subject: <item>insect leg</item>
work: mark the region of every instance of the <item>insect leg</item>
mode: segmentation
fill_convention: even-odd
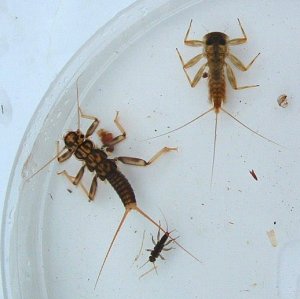
[[[167,246],[168,245],[172,242],[174,241],[171,239],[170,240],[166,242],[164,246]],[[176,237],[175,239],[177,239]]]
[[[169,247],[171,248],[163,248],[162,251],[168,251],[176,248],[173,247]],[[172,240],[171,239],[171,241],[172,241]]]
[[[110,141],[108,141],[103,144],[103,148],[110,147],[115,145],[121,142],[126,139],[126,132],[122,125],[120,123],[118,117],[119,119],[119,112],[117,112],[115,117],[114,122],[121,133],[121,134],[115,137]]]
[[[204,42],[200,40],[188,40],[188,36],[191,28],[192,23],[192,19],[190,22],[190,24],[185,36],[184,43],[185,45],[190,46],[199,47],[204,45]]]
[[[61,163],[65,161],[71,157],[73,153],[72,151],[67,151],[61,155],[57,157],[58,162]]]
[[[78,184],[81,180],[83,176],[85,167],[86,165],[84,164],[79,171],[73,181],[74,186],[75,185],[79,185]]]
[[[160,238],[160,228],[158,229],[157,238],[157,242],[159,242]],[[159,222],[159,226],[161,226],[160,220]]]
[[[96,117],[89,115],[87,115],[83,114],[81,109],[79,107],[80,117],[87,119],[93,120],[92,124],[90,126],[87,130],[85,136],[87,138],[92,135],[95,131],[98,125],[99,125],[99,121]]]
[[[247,42],[247,37],[245,32],[243,28],[239,19],[238,18],[239,25],[242,32],[243,36],[242,38],[237,38],[229,40],[228,43],[230,45],[237,45],[242,44]]]
[[[207,65],[207,63],[206,63],[200,67],[194,78],[195,79],[191,79],[186,70],[186,68],[188,68],[194,65],[198,62],[205,56],[203,53],[196,56],[192,58],[192,59],[185,63],[178,49],[176,49],[178,54],[181,61],[182,66],[186,76],[191,86],[191,87],[195,87],[200,80],[203,75],[205,69]]]
[[[168,245],[173,242],[175,242],[173,241],[179,238],[179,236],[173,239],[168,240],[164,245],[163,249],[161,250],[166,251],[168,251],[172,249],[176,249],[172,247],[169,248],[166,248],[164,247]]]
[[[160,253],[159,255],[162,260],[166,260],[165,259]]]
[[[152,242],[155,246],[156,244],[156,243],[152,234],[151,233],[152,238]],[[159,239],[158,238],[158,240],[159,240]],[[150,251],[151,251],[151,250],[150,249]]]
[[[64,175],[73,185],[74,183],[74,181],[76,177],[74,177],[68,174],[69,173],[65,170],[62,171],[57,173],[59,175]],[[86,187],[82,184],[84,183],[79,182],[78,185],[80,186],[87,196],[89,196],[89,192],[88,192]]]
[[[61,151],[59,148],[59,141],[57,141],[56,144],[56,148],[57,154],[56,156],[59,163],[61,163],[65,161],[71,157],[74,152],[75,151],[71,151],[67,150],[66,152],[62,153],[62,151],[66,148],[64,147]]]
[[[250,63],[246,66],[240,61],[237,57],[230,53],[228,53],[228,57],[233,64],[239,69],[242,71],[247,71],[249,69],[256,59],[260,54],[260,53],[257,54]]]
[[[256,87],[260,86],[258,85],[241,86],[239,87],[238,88],[235,76],[233,71],[231,67],[226,63],[225,65],[226,67],[226,71],[228,79],[233,89],[238,90],[249,88]]]
[[[93,179],[92,182],[92,184],[91,184],[88,196],[89,197],[89,201],[93,201],[94,199],[97,188],[97,174],[96,174]]]
[[[125,164],[133,165],[138,166],[147,166],[151,164],[156,160],[162,155],[170,151],[175,150],[177,151],[177,148],[173,148],[165,147],[158,152],[148,161],[146,161],[142,159],[133,157],[129,157],[123,156],[114,158],[115,161],[119,161]]]
[[[182,64],[183,68],[189,68],[193,66],[198,63],[201,59],[205,57],[205,54],[203,53],[197,55],[189,60],[190,61],[184,62],[184,61],[182,57],[182,56],[177,48],[176,49],[176,50],[178,54]]]

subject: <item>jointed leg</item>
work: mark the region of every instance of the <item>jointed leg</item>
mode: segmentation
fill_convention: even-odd
[[[168,251],[172,249],[176,249],[172,247],[169,248],[164,247],[166,246],[168,245],[178,238],[179,238],[179,236],[177,237],[173,240],[174,239],[171,239],[165,243],[163,250],[162,248],[163,251]]]
[[[257,54],[250,63],[246,66],[240,61],[237,57],[230,53],[228,53],[228,57],[233,64],[239,69],[242,71],[247,71],[249,69],[256,59],[260,54],[260,53]]]
[[[80,117],[87,119],[93,120],[93,122],[90,126],[86,132],[85,136],[86,138],[90,136],[94,133],[96,129],[99,124],[99,120],[95,117],[90,115],[86,115],[82,113],[81,109],[79,107]]]
[[[118,118],[119,116],[119,112],[117,112],[115,117],[114,122],[121,133],[121,135],[119,135],[113,138],[112,140],[108,141],[103,144],[103,148],[108,147],[114,146],[115,145],[126,139],[126,132],[125,130],[120,123]]]
[[[56,154],[58,162],[61,163],[65,161],[71,157],[73,153],[72,151],[66,150],[67,151],[61,154],[61,152],[65,149],[60,150],[59,147],[59,142],[58,140],[56,144],[57,156]]]
[[[233,89],[238,90],[249,88],[256,87],[260,85],[256,85],[244,86],[238,87],[237,84],[235,76],[233,71],[231,67],[227,64],[225,64],[226,68],[227,76],[230,83]]]
[[[187,62],[186,63],[184,62],[182,57],[178,49],[176,47],[176,50],[178,54],[182,64],[183,68],[189,68],[193,66],[199,62],[204,56],[205,58],[205,54],[203,53],[202,53],[198,55],[197,55],[191,59]]]
[[[173,247],[167,248],[165,248],[165,247],[161,250],[166,251],[168,251],[176,248]]]
[[[171,239],[170,240],[166,242],[164,246],[166,246],[170,244],[170,243],[174,241]]]
[[[237,45],[242,44],[247,42],[247,37],[245,32],[243,28],[239,19],[238,18],[239,25],[241,29],[243,36],[242,38],[236,38],[228,41],[228,44],[231,45]]]
[[[59,175],[64,175],[74,186],[80,185],[80,186],[88,197],[89,199],[89,201],[93,201],[94,199],[97,188],[97,175],[94,176],[89,192],[88,192],[86,187],[81,182],[82,177],[84,173],[84,171],[85,165],[83,165],[76,176],[76,177],[69,175],[67,171],[66,170],[62,170],[64,171],[56,173]]]
[[[151,233],[152,238],[152,242],[155,247],[156,243],[152,234]],[[151,250],[150,249],[150,251],[151,251]]]
[[[192,21],[191,19],[189,27],[185,36],[184,43],[185,45],[197,47],[205,45],[204,44],[204,42],[200,40],[188,40],[188,36],[191,28],[192,22]]]
[[[68,174],[69,173],[65,170],[62,171],[57,173],[59,175],[64,175],[73,185],[74,183],[75,177],[72,176]],[[89,194],[86,187],[80,182],[77,184],[80,186],[87,196],[89,196]]]
[[[97,174],[96,174],[93,179],[92,182],[92,184],[91,184],[88,196],[89,197],[89,201],[93,201],[94,199],[97,188]]]
[[[159,255],[162,260],[166,260],[165,259],[160,253]]]
[[[185,63],[178,49],[176,49],[180,59],[186,76],[191,86],[191,87],[195,87],[202,77],[202,76],[207,65],[207,63],[206,63],[200,67],[200,68],[193,79],[190,78],[186,70],[186,68],[192,67],[193,66],[201,60],[205,55],[206,54],[202,53],[194,57],[187,62]]]
[[[157,242],[159,242],[160,238],[160,228],[158,229],[157,238]],[[160,220],[159,222],[159,226],[161,226]]]
[[[139,166],[147,166],[151,164],[156,160],[162,155],[167,152],[176,150],[177,152],[177,148],[173,148],[165,147],[158,152],[148,161],[146,161],[142,159],[133,157],[129,157],[123,156],[114,158],[115,161],[119,161],[125,164]]]

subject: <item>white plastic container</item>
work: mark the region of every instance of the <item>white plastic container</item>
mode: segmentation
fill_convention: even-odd
[[[296,99],[299,93],[299,2],[239,1],[165,1],[140,1],[120,14],[102,29],[75,55],[48,90],[28,128],[16,160],[7,195],[2,236],[2,268],[5,299],[108,298],[262,298],[299,298],[300,194],[299,187],[299,103]],[[130,214],[111,252],[96,290],[94,284],[103,258],[124,210],[122,203],[109,184],[99,183],[95,202],[90,203],[82,192],[56,173],[63,169],[75,175],[82,164],[74,159],[60,165],[55,161],[28,182],[24,180],[55,156],[56,140],[61,140],[66,131],[77,129],[76,81],[79,76],[80,105],[84,113],[99,117],[102,128],[118,133],[113,121],[116,111],[120,111],[120,121],[128,133],[128,139],[117,146],[114,155],[134,156],[148,159],[163,146],[178,146],[178,153],[169,153],[149,167],[141,168],[120,164],[120,168],[134,188],[139,206],[158,221],[163,219],[159,208],[165,213],[170,229],[176,228],[175,235],[180,235],[180,243],[200,259],[202,264],[198,263],[179,248],[165,253],[166,261],[157,261],[159,276],[153,272],[139,280],[139,276],[150,268],[149,264],[139,269],[149,256],[144,251],[139,260],[131,266],[141,244],[143,231],[146,230],[145,248],[153,247],[149,233],[156,235],[157,229],[136,213]],[[192,125],[167,136],[146,141],[150,137],[163,133],[190,120],[210,108],[206,78],[194,90],[189,86],[174,48],[178,48],[186,60],[194,56],[202,49],[186,47],[183,41],[190,19],[194,20],[191,32],[192,37],[200,39],[209,31],[223,31],[231,37],[241,37],[237,16],[241,21],[249,39],[245,45],[232,47],[232,52],[247,64],[260,51],[261,55],[248,72],[234,71],[239,85],[257,84],[261,87],[234,92],[228,84],[226,109],[251,128],[287,147],[282,148],[261,139],[220,112],[219,119],[215,167],[212,188],[210,192],[210,180],[215,114],[211,113]],[[277,97],[284,92],[292,99],[286,110],[278,106]],[[272,229],[276,236],[276,247],[272,246],[267,234]],[[84,175],[84,185],[90,186],[91,174]],[[253,169],[257,172],[258,182],[248,172]],[[90,122],[81,121],[84,131]]]

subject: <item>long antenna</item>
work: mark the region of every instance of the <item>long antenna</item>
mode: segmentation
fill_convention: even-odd
[[[45,168],[59,156],[66,148],[65,146],[64,148],[61,149],[63,150],[61,150],[52,158],[37,171],[30,176],[30,177],[25,179],[25,182],[29,181],[31,179],[37,174]]]
[[[80,113],[79,98],[79,94],[78,81],[80,77],[81,76],[79,76],[76,81],[76,85],[77,99],[77,108],[78,124],[78,130],[80,130]]]
[[[233,119],[241,125],[256,135],[267,141],[272,143],[278,146],[285,148],[284,146],[266,137],[255,131],[240,121],[230,113],[223,108],[221,106],[220,109]]]
[[[190,124],[194,122],[203,116],[207,114],[213,110],[214,110],[214,106],[213,108],[211,108],[205,112],[188,122],[172,130],[162,134],[149,138],[145,140],[142,141],[146,141],[154,139],[167,135],[176,131],[185,127]]]
[[[138,207],[136,206],[134,209],[139,213],[142,215],[152,223],[158,228],[162,230],[163,233],[167,233],[164,229],[149,216],[143,211]],[[186,249],[175,240],[177,239],[170,236],[168,237],[179,247],[192,257],[197,261],[200,263],[202,263],[201,261]]]
[[[149,258],[143,265],[138,268],[139,269],[140,269],[146,265],[146,264],[150,262]]]

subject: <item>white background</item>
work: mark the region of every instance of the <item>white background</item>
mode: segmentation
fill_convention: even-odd
[[[19,2],[12,0],[8,3],[1,0],[0,5],[1,22],[0,49],[1,68],[0,99],[0,124],[2,136],[0,163],[0,207],[2,211],[5,194],[9,176],[16,153],[25,130],[37,106],[51,83],[64,66],[78,49],[103,25],[113,17],[116,13],[134,2],[130,0],[106,1],[102,0],[94,1],[53,1],[49,3],[41,4],[37,1]],[[279,7],[270,14],[270,7],[265,6],[269,13],[258,19],[262,23],[256,26],[252,26],[252,30],[261,25],[264,30],[257,30],[256,34],[251,34],[251,15],[257,7],[250,9],[243,8],[244,13],[239,12],[238,16],[245,21],[245,27],[250,36],[255,36],[247,46],[248,52],[252,46],[254,53],[247,52],[247,59],[259,49],[263,53],[255,65],[256,75],[255,80],[261,84],[261,90],[268,91],[267,95],[263,94],[258,97],[252,96],[260,90],[251,90],[253,104],[246,102],[248,110],[259,100],[264,99],[257,107],[254,122],[263,118],[258,114],[266,111],[261,106],[271,99],[273,104],[273,114],[281,117],[281,123],[268,124],[269,117],[265,119],[266,125],[272,125],[274,135],[280,132],[281,139],[269,134],[270,130],[262,127],[263,123],[253,126],[261,128],[261,132],[268,132],[267,136],[288,145],[294,141],[293,147],[299,147],[298,140],[291,137],[296,135],[297,126],[288,124],[297,124],[299,107],[296,97],[299,93],[298,86],[290,75],[298,70],[297,59],[283,59],[278,48],[279,36],[295,46],[293,50],[297,50],[298,42],[294,37],[299,35],[289,14],[285,15]],[[298,251],[286,252],[285,257],[293,262],[285,265],[293,265],[295,269],[286,266],[287,271],[282,272],[287,280],[296,281],[299,276],[299,262]],[[277,96],[287,90],[294,100],[289,109],[282,110],[276,103]],[[245,156],[250,163],[244,166],[250,186],[254,186],[254,182],[248,173],[248,169],[261,167],[258,163],[264,157],[253,153],[255,159]],[[280,25],[283,29],[284,34],[280,34],[275,30],[270,30],[276,25]],[[247,81],[247,75],[252,76],[252,72],[242,75],[246,83],[252,80]],[[222,17],[232,20],[237,16],[231,17],[222,13]],[[293,288],[287,288],[285,294],[292,294]],[[289,180],[289,176],[283,175],[283,180]],[[261,189],[252,188],[253,193]],[[288,127],[290,134],[284,134]],[[174,50],[174,60],[178,61]],[[255,160],[258,167],[252,166]],[[293,167],[296,162],[289,162]],[[286,235],[292,232],[289,228]],[[234,16],[238,12],[231,11]],[[263,204],[268,201],[264,197]],[[267,40],[265,31],[269,34]],[[270,153],[275,153],[273,147]],[[264,232],[263,237],[268,241]],[[283,184],[284,188],[290,185]],[[186,88],[191,93],[192,89]],[[281,126],[280,130],[274,129]],[[264,80],[258,76],[264,76]],[[262,143],[262,147],[268,146]],[[287,295],[285,298],[293,298]],[[246,104],[243,103],[235,108]],[[252,198],[258,200],[254,195]],[[210,31],[211,26],[207,25]],[[288,118],[289,113],[292,118]]]
[[[133,0],[121,0],[113,1],[107,0],[47,1],[30,1],[0,0],[0,28],[1,32],[0,39],[0,103],[4,113],[0,110],[1,149],[0,162],[0,219],[2,219],[2,213],[7,184],[13,163],[24,132],[35,110],[50,84],[73,55],[94,33],[120,11],[134,2]],[[0,285],[0,298],[2,298],[2,279]]]

